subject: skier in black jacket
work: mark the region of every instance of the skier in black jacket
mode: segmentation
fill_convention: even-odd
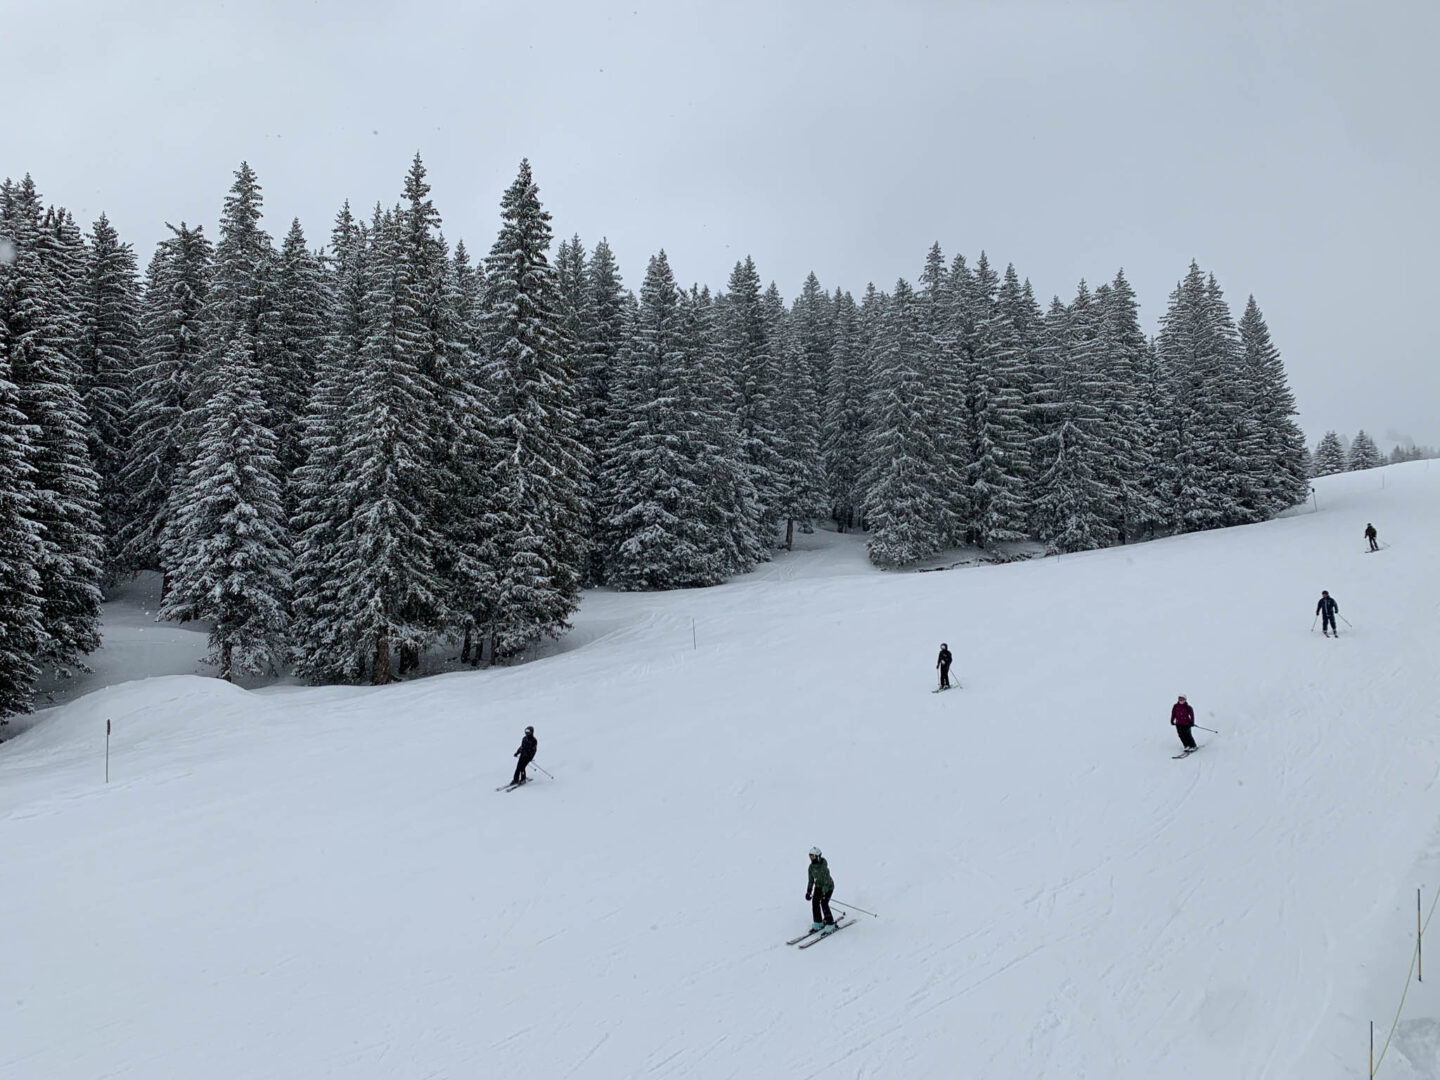
[[[1372,523],[1367,523],[1364,535],[1368,542],[1369,546],[1369,551],[1373,552],[1379,550],[1378,538],[1377,531]]]
[[[936,665],[940,673],[940,690],[951,688],[948,677],[953,658],[947,643],[942,643]]]
[[[520,746],[513,755],[519,759],[511,783],[518,785],[527,782],[526,769],[536,755],[538,748],[538,742],[534,735],[534,726],[527,726]]]
[[[1323,616],[1322,633],[1328,637],[1332,631],[1338,638],[1338,629],[1336,625],[1336,615],[1338,611],[1338,603],[1330,595],[1327,590],[1322,590],[1322,596],[1317,604],[1316,613]]]

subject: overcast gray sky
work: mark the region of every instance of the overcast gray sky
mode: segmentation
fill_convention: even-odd
[[[1283,352],[1311,444],[1328,428],[1440,445],[1440,330],[1432,311],[1437,295],[1440,5],[1433,2],[935,3],[429,2],[191,2],[0,0],[0,176],[32,173],[46,199],[70,206],[85,227],[103,209],[145,260],[169,220],[214,223],[238,161],[249,160],[264,184],[268,230],[279,239],[295,215],[318,247],[344,197],[360,208],[396,201],[413,152],[422,152],[448,236],[482,255],[495,235],[499,195],[528,155],[559,236],[608,237],[630,285],[637,287],[649,254],[664,246],[680,279],[722,286],[734,261],[748,253],[790,299],[808,271],[854,292],[917,276],[928,245],[1014,264],[1044,299],[1127,270],[1150,331],[1192,256],[1220,279],[1237,317],[1253,291]]]

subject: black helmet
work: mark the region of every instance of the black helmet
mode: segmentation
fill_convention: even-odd
[[[526,734],[533,734],[534,730],[533,726],[528,726],[524,729]]]

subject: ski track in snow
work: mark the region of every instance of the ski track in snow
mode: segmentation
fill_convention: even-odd
[[[1124,1080],[1365,1076],[1368,1021],[1385,1037],[1413,946],[1415,886],[1440,887],[1440,726],[1434,701],[1440,476],[1421,463],[1318,480],[1319,504],[1266,524],[1060,558],[921,574],[878,573],[864,562],[863,536],[797,535],[795,550],[720,588],[661,594],[587,593],[573,634],[513,668],[444,674],[387,688],[234,687],[191,675],[204,636],[145,626],[132,607],[112,604],[107,658],[83,689],[137,670],[157,676],[101,687],[13,725],[0,752],[0,865],[6,869],[5,939],[0,964],[0,1078],[313,1077],[701,1078],[1084,1077]],[[809,921],[804,852],[825,847],[841,897],[881,913],[804,953],[782,943]],[[1440,999],[1413,985],[1382,1078],[1440,1079]],[[525,723],[536,725],[545,775],[515,792],[496,793]],[[1167,711],[1179,691],[1194,703],[1205,753],[1179,760]],[[1354,626],[1328,641],[1308,626],[1320,588],[1329,588]],[[930,696],[939,641],[951,643],[962,690]],[[1369,519],[1393,545],[1382,560],[1361,559],[1356,540]],[[105,718],[114,719],[110,785],[102,784]]]

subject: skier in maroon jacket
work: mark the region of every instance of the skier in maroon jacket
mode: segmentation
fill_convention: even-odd
[[[1185,695],[1180,694],[1176,703],[1172,706],[1171,723],[1176,729],[1186,753],[1197,749],[1191,730],[1195,720],[1193,709],[1188,703]]]

